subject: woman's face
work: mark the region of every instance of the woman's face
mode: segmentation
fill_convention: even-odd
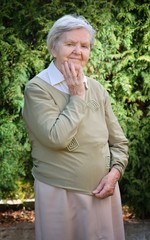
[[[78,71],[79,67],[84,67],[88,61],[90,53],[90,34],[83,28],[79,29],[77,29],[65,32],[62,34],[57,44],[56,45],[55,49],[52,49],[52,53],[55,58],[55,64],[57,68],[61,71],[61,67],[62,65],[65,61],[73,63],[76,71]]]

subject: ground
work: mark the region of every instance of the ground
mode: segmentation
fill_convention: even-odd
[[[35,219],[35,217],[34,210],[27,210],[23,208],[24,209],[14,210],[6,210],[0,211],[0,226],[3,227],[15,225],[19,223],[25,223],[23,222],[33,223]],[[123,207],[123,219],[126,220],[130,220],[134,219],[134,215],[130,212],[129,211],[128,207],[124,206],[126,207]]]
[[[35,218],[34,213],[34,208],[24,208],[24,207],[21,209],[12,209],[12,208],[0,210],[0,240],[21,240],[35,240],[35,235],[34,222]],[[123,207],[123,214],[125,230],[125,239],[128,240],[134,240],[132,239],[141,240],[150,240],[150,219],[148,220],[137,220],[131,212],[130,214],[128,207]]]
[[[0,226],[5,226],[3,227],[15,225],[16,224],[25,222],[32,223],[33,223],[35,218],[34,211],[35,210],[28,210],[22,209],[20,210],[15,210],[17,211],[11,210],[9,210],[0,212]]]

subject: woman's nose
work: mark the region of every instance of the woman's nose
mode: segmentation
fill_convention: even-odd
[[[78,45],[77,44],[74,48],[73,52],[77,54],[80,54],[81,52],[81,47]]]

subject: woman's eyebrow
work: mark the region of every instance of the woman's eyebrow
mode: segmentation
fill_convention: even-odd
[[[63,42],[68,43],[68,42],[71,43],[75,43],[79,42],[71,39],[67,39]],[[90,43],[86,41],[87,42],[81,42],[81,44],[89,45]]]
[[[67,42],[76,43],[77,41],[70,39],[66,39],[65,42]]]

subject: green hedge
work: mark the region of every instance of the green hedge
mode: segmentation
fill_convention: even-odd
[[[0,198],[19,198],[30,197],[32,194],[32,186],[33,180],[31,174],[32,161],[30,155],[30,147],[22,119],[21,112],[23,101],[23,94],[25,83],[49,64],[50,58],[46,46],[46,37],[49,30],[55,20],[65,14],[75,13],[85,16],[97,31],[95,46],[92,52],[89,65],[85,70],[87,74],[95,78],[103,84],[109,92],[111,97],[113,108],[129,140],[129,164],[123,177],[120,182],[123,204],[127,204],[135,213],[138,217],[150,217],[150,196],[148,180],[149,180],[150,167],[149,163],[150,155],[150,93],[149,67],[150,59],[149,53],[150,51],[150,20],[149,1],[131,0],[114,1],[96,0],[63,1],[59,0],[45,1],[36,0],[26,1],[12,0],[8,1],[2,0],[1,6],[0,27],[0,49],[1,57],[0,72],[1,76],[0,99]]]

